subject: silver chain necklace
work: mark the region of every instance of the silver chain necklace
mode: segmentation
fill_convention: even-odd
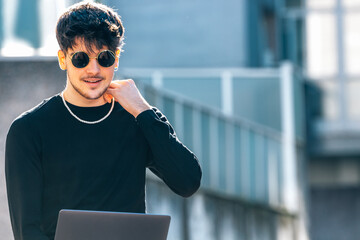
[[[108,113],[102,118],[98,120],[94,121],[87,121],[80,118],[72,112],[68,105],[67,104],[64,98],[64,92],[60,92],[62,93],[60,95],[64,104],[64,105],[72,116],[79,121],[86,124],[96,124],[101,122],[107,118],[111,113],[114,107],[114,97],[112,100],[112,105]]]

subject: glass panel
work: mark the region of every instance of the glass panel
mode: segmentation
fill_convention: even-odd
[[[235,77],[233,83],[233,88],[234,110],[235,115],[239,116],[266,126],[281,130],[281,117],[280,94],[280,83],[279,79],[273,78],[241,78]]]
[[[346,73],[351,75],[352,74],[360,74],[360,57],[359,59],[360,53],[360,34],[359,30],[360,20],[360,15],[357,13],[350,13],[345,15],[345,22],[344,20],[345,26],[344,32],[345,36],[345,65],[346,63],[345,69]]]
[[[158,96],[157,92],[152,88],[151,87],[147,87],[145,86],[142,91],[143,91],[143,95],[146,100],[150,105],[155,106],[161,110],[162,112],[162,106],[159,106],[158,102],[156,100]]]
[[[321,109],[321,118],[328,120],[334,120],[338,119],[339,115],[339,91],[338,82],[334,80],[328,80],[324,81],[315,83],[319,90],[319,95],[321,95],[314,99],[321,102],[317,103],[312,102],[311,104],[320,104],[319,109]]]
[[[184,96],[186,96],[208,106],[215,107],[221,110],[221,82],[220,78],[201,78],[203,77],[195,78],[186,78],[164,77],[163,82],[165,88],[175,92]],[[206,86],[206,90],[204,90],[204,86]]]
[[[345,93],[346,99],[347,113],[349,120],[359,120],[360,118],[360,106],[359,108],[360,97],[359,92],[360,94],[360,79],[356,81],[354,81],[348,82],[346,86],[346,95]]]
[[[343,2],[343,6],[346,8],[360,7],[360,0],[342,0]]]
[[[307,9],[308,8],[334,8],[336,5],[336,1],[334,0],[305,0]]]
[[[165,97],[163,100],[164,100],[164,113],[168,120],[171,124],[173,126],[175,126],[175,104],[173,100]]]
[[[136,77],[134,80],[140,84],[145,84],[152,85],[152,78],[150,77]],[[115,71],[115,75],[114,79],[124,79],[124,77],[122,74],[121,71],[117,71],[116,73]],[[126,79],[128,77],[126,76],[125,76]]]
[[[337,61],[337,47],[335,25],[335,18],[332,14],[328,14],[310,13],[306,20],[307,42],[306,40],[307,50],[307,69],[309,76],[313,78],[320,77],[326,75],[334,75],[338,72]]]

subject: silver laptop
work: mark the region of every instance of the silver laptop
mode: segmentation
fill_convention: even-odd
[[[74,210],[60,210],[58,220],[55,236],[55,240],[145,240],[166,240],[170,222],[170,216],[164,215],[142,214],[129,213],[109,212],[75,210]]]

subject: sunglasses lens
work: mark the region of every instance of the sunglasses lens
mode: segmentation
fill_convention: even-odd
[[[87,54],[84,52],[76,52],[72,57],[72,63],[75,67],[79,68],[83,68],[87,66],[89,62],[89,58]]]
[[[105,50],[106,51],[102,51],[98,56],[98,63],[103,67],[109,67],[113,65],[115,61],[115,57],[113,53],[111,51]]]

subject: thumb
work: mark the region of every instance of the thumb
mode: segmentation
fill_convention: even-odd
[[[111,102],[113,98],[113,96],[112,95],[108,93],[104,93],[103,97],[106,102],[111,103]]]

